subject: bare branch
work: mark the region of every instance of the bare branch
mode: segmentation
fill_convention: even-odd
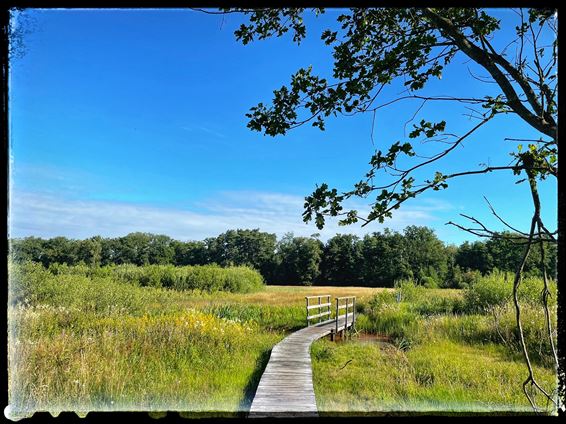
[[[490,209],[493,215],[501,222],[507,227],[513,231],[522,235],[526,237],[529,235],[525,233],[524,233],[519,230],[518,230],[509,224],[498,215],[495,211],[493,207],[487,198],[484,196],[485,201],[487,202]]]

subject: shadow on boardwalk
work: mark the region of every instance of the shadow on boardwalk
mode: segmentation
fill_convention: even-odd
[[[265,349],[258,358],[256,362],[256,366],[254,371],[247,384],[244,390],[244,399],[240,403],[239,407],[239,411],[243,411],[242,413],[244,416],[247,415],[250,408],[253,400],[256,394],[256,391],[262,376],[269,361],[271,353],[271,349]]]

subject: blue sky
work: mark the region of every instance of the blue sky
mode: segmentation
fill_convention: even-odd
[[[460,212],[482,219],[494,229],[503,229],[491,215],[482,196],[486,196],[500,214],[516,226],[527,230],[532,208],[527,185],[515,185],[511,172],[455,179],[445,191],[431,193],[407,203],[387,222],[341,227],[331,220],[323,231],[301,221],[303,197],[311,193],[318,182],[346,191],[368,171],[368,161],[374,150],[406,138],[412,127],[408,122],[420,104],[405,100],[376,113],[373,145],[371,140],[372,116],[368,114],[330,119],[324,132],[306,125],[282,137],[271,138],[247,129],[245,113],[259,102],[270,103],[272,91],[287,83],[295,70],[312,65],[315,73],[331,77],[331,50],[320,41],[321,30],[334,25],[339,10],[330,10],[319,19],[307,18],[308,38],[297,47],[289,36],[243,45],[232,34],[244,18],[238,15],[216,16],[188,10],[26,10],[34,23],[34,30],[25,37],[26,55],[12,61],[10,79],[10,200],[9,233],[12,238],[28,236],[85,238],[98,234],[111,237],[138,231],[166,234],[179,240],[198,240],[234,228],[258,228],[269,232],[308,235],[319,232],[324,240],[339,232],[361,235],[387,227],[401,231],[406,225],[428,225],[446,242],[459,244],[474,237],[444,223],[451,220],[466,224]],[[422,180],[433,176],[435,171],[453,172],[478,168],[480,164],[507,165],[516,143],[502,140],[506,137],[526,138],[539,136],[518,119],[502,115],[483,128],[444,161],[417,174]],[[422,94],[478,96],[495,93],[493,85],[478,82],[468,72],[483,73],[458,55],[439,81],[432,82]],[[415,119],[446,120],[448,132],[463,134],[477,122],[464,116],[467,111],[452,104],[428,103]],[[557,228],[556,180],[542,182],[543,217],[550,228]],[[396,83],[385,90],[381,102],[394,99],[403,87]],[[415,146],[425,155],[440,147],[427,144]],[[504,22],[512,18],[511,11],[497,11]],[[358,200],[351,204],[367,210],[366,201]],[[503,45],[510,34],[503,31],[499,43]]]

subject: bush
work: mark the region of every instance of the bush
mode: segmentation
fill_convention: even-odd
[[[35,288],[40,287],[46,279],[50,278],[51,274],[39,263],[31,262],[25,262],[20,265],[10,260],[8,262],[8,272],[10,281],[9,286],[9,305],[22,304],[33,304],[35,299]]]
[[[477,282],[465,289],[464,296],[465,309],[471,313],[484,313],[495,307],[502,306],[513,300],[513,284],[514,274],[495,271],[486,276],[480,278]],[[518,292],[519,302],[535,305],[542,305],[542,298],[541,294],[544,286],[543,280],[536,277],[529,277],[522,280]],[[549,280],[549,287],[551,294],[549,301],[549,305],[554,305],[556,301],[556,284],[553,280]]]
[[[141,284],[142,271],[142,267],[139,267],[133,264],[121,264],[113,267],[112,271],[112,275],[116,280],[140,286]]]
[[[426,288],[438,288],[438,284],[436,280],[433,277],[425,276],[421,278],[421,284]]]
[[[425,287],[418,285],[417,286],[413,280],[402,280],[395,282],[396,294],[397,301],[402,302],[418,302],[428,297]]]
[[[387,291],[378,293],[370,300],[366,315],[357,316],[356,327],[361,330],[371,333],[388,335],[396,345],[405,348],[409,347],[418,340],[419,334],[418,329],[420,325],[420,317],[411,308],[409,303],[403,302],[399,302],[396,293]],[[405,289],[411,285],[404,285]]]
[[[460,279],[460,281],[458,287],[465,288],[469,287],[473,285],[479,281],[482,277],[482,275],[480,271],[476,270],[470,270],[461,274]]]
[[[246,293],[256,291],[263,287],[263,278],[258,272],[248,267],[242,266],[223,268],[216,265],[205,265],[201,266],[189,266],[176,268],[174,280],[171,288],[178,290],[183,290],[198,289],[210,292],[217,291],[225,291]]]
[[[490,308],[503,305],[511,300],[512,296],[512,288],[502,276],[498,273],[493,273],[481,278],[472,285],[465,289],[464,296],[465,307],[468,312],[475,313],[487,312]]]
[[[117,308],[124,308],[132,312],[144,310],[148,302],[164,303],[174,294],[173,290],[155,290],[164,286],[177,290],[196,289],[209,292],[217,291],[250,292],[261,289],[263,285],[262,277],[258,272],[246,267],[221,268],[217,266],[187,267],[162,266],[154,265],[140,267],[133,265],[123,265],[99,268],[92,268],[82,265],[78,266],[56,265],[47,269],[38,263],[28,262],[17,265],[10,260],[8,269],[10,281],[9,304],[36,305],[45,304],[77,307],[85,311],[108,311]]]
[[[395,303],[397,301],[396,294],[391,291],[380,291],[369,300],[367,310],[369,314],[377,315],[384,305]],[[357,311],[362,313],[365,311]]]
[[[242,266],[225,268],[215,265],[191,266],[176,267],[172,265],[152,265],[138,266],[131,264],[121,264],[121,265],[91,269],[87,272],[71,272],[75,267],[68,267],[65,274],[92,276],[110,276],[117,281],[143,287],[170,288],[177,290],[192,290],[197,289],[210,292],[219,291],[239,292],[246,293],[260,290],[264,284],[263,279],[260,273],[248,267]],[[55,267],[57,275],[61,274],[62,267]]]

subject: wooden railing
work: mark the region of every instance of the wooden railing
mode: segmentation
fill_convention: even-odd
[[[333,320],[330,318],[331,312],[331,306],[330,295],[320,295],[318,296],[305,296],[306,304],[307,326],[310,326],[312,320],[318,320],[317,324],[324,322],[329,322]],[[324,321],[321,320],[321,318],[327,316],[329,317]],[[316,311],[317,313],[311,315],[311,311]],[[326,311],[320,311],[325,307]],[[323,303],[322,299],[325,299]]]
[[[350,326],[353,326],[355,323],[355,312],[356,296],[348,296],[346,297],[336,297],[336,310],[335,319],[336,325],[335,330],[335,334],[338,334],[339,331],[339,321],[341,317],[344,317],[344,323],[343,327],[346,331],[348,327],[348,319],[351,318],[350,322]],[[340,314],[342,310],[345,310],[344,314]],[[350,313],[350,308],[352,308],[352,312]]]
[[[306,296],[306,312],[307,326],[335,322],[335,326],[332,330],[331,338],[334,340],[334,336],[340,332],[344,333],[349,327],[353,327],[355,323],[356,313],[356,296],[335,297],[335,313],[333,318],[332,316],[330,295],[320,295],[318,296]],[[324,316],[326,319],[322,320]],[[318,321],[313,323],[314,320]]]

